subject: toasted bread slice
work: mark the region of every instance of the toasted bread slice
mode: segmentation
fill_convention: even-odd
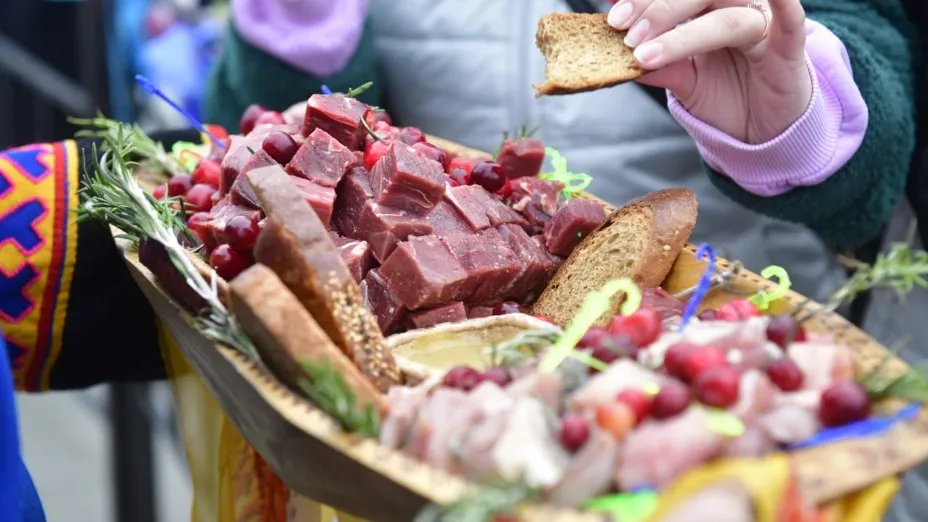
[[[293,294],[268,267],[257,263],[240,274],[230,284],[233,312],[245,331],[256,343],[262,360],[283,383],[295,391],[300,392],[300,381],[309,378],[301,364],[305,361],[320,364],[328,364],[343,377],[348,385],[355,393],[361,405],[369,404],[382,412],[385,408],[385,399],[373,385],[331,340]]]
[[[638,66],[633,54],[633,50],[624,44],[625,31],[617,31],[607,24],[606,14],[555,13],[541,17],[536,34],[536,44],[546,59],[545,82],[534,85],[536,96],[577,93],[605,88],[633,80],[643,75],[645,71]]]
[[[694,193],[688,189],[676,188],[653,192],[630,202],[616,211],[578,245],[553,278],[533,307],[532,312],[549,317],[557,324],[564,325],[576,314],[588,292],[599,290],[609,280],[628,277],[643,288],[652,288],[660,285],[688,240],[696,221],[697,205]],[[613,310],[617,312],[622,299],[620,295],[613,302]],[[612,314],[603,315],[598,324],[603,325],[608,322]]]
[[[272,269],[284,284],[297,298],[331,339],[381,391],[387,391],[392,385],[401,384],[401,374],[374,316],[365,308],[359,288],[342,259],[326,228],[285,171],[279,165],[250,171],[246,175],[267,216],[266,223],[257,240],[254,251],[256,261]]]

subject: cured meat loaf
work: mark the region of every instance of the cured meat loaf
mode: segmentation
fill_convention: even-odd
[[[254,250],[255,261],[271,268],[333,341],[382,392],[402,382],[401,374],[372,313],[365,308],[358,286],[344,262],[327,229],[297,189],[288,175],[281,169],[274,167],[247,172],[247,178],[267,216],[265,227],[259,235]]]

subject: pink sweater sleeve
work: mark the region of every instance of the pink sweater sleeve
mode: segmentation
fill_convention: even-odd
[[[754,145],[743,143],[694,117],[668,91],[668,105],[671,113],[695,141],[702,156],[710,167],[727,176],[746,191],[763,196],[773,196],[782,194],[800,186],[809,186],[821,183],[843,166],[856,152],[862,141],[868,125],[868,109],[854,81],[847,52],[842,42],[824,26],[811,20],[806,21],[806,58],[813,82],[812,100],[806,112],[779,136],[765,143]]]

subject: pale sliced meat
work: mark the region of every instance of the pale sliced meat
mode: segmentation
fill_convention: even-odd
[[[739,387],[739,401],[729,411],[737,416],[745,422],[749,423],[771,409],[774,404],[778,390],[766,375],[759,370],[749,370],[741,376]]]
[[[389,448],[400,449],[404,444],[410,429],[415,422],[420,408],[428,398],[426,389],[395,386],[388,391],[386,399],[389,405],[389,411],[381,425],[380,436],[380,443]]]
[[[532,397],[537,399],[553,412],[558,412],[561,408],[561,397],[563,389],[563,380],[560,372],[542,373],[534,372],[512,382],[507,388],[507,393],[513,397]]]
[[[821,426],[815,411],[795,405],[784,405],[762,416],[758,421],[758,425],[775,441],[782,444],[791,444],[805,440],[817,433]]]
[[[565,471],[564,476],[560,483],[548,492],[547,499],[552,504],[563,507],[579,507],[587,500],[608,492],[612,489],[616,465],[619,454],[619,445],[614,436],[603,430],[597,429],[592,432],[588,441],[574,456]]]
[[[803,387],[808,389],[823,390],[836,380],[854,379],[854,368],[853,357],[848,348],[842,345],[838,345],[829,340],[810,340],[804,342],[792,343],[788,348],[788,354],[796,363],[804,374],[804,380]]]
[[[601,404],[613,402],[618,394],[625,389],[632,388],[644,390],[656,386],[661,386],[673,380],[662,374],[656,373],[629,359],[622,359],[612,364],[608,369],[593,376],[570,397],[569,402],[572,409],[579,410],[592,409]]]
[[[504,432],[497,442],[492,451],[495,468],[503,480],[510,482],[522,481],[531,487],[550,488],[560,482],[571,458],[556,439],[544,405],[538,400],[528,397],[520,397],[516,402]]]

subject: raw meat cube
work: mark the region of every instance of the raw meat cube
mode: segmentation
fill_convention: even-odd
[[[544,234],[546,247],[552,253],[563,256],[568,256],[579,243],[605,220],[605,214],[602,205],[596,201],[580,199],[571,199],[555,213],[553,217],[544,225]]]
[[[373,313],[382,332],[388,334],[395,330],[396,326],[400,324],[406,312],[406,308],[398,301],[393,298],[388,290],[386,282],[377,269],[371,269],[360,284],[360,291],[366,308]]]
[[[316,214],[327,228],[330,222],[336,197],[335,188],[320,185],[308,180],[294,176],[290,176],[290,178],[316,213]]]
[[[536,138],[527,137],[514,140],[505,140],[496,160],[502,167],[508,179],[513,180],[524,177],[535,176],[540,173],[545,157],[545,152],[543,142]]]
[[[341,233],[350,238],[359,238],[359,228],[362,212],[366,203],[373,198],[373,192],[371,188],[369,174],[363,166],[358,166],[351,169],[336,189],[337,194],[334,213],[334,223]]]
[[[310,134],[286,167],[288,173],[314,182],[320,185],[334,188],[350,168],[357,165],[357,158],[354,153],[321,129],[317,129]]]
[[[497,228],[500,234],[520,260],[522,265],[521,273],[517,276],[509,290],[508,296],[521,300],[529,296],[532,292],[548,282],[553,275],[557,265],[553,261],[549,253],[529,236],[522,228],[516,225],[506,224]]]
[[[431,224],[434,230],[434,234],[443,237],[447,237],[459,234],[471,234],[473,230],[457,209],[447,201],[442,200],[432,209],[426,217],[427,221]]]
[[[384,278],[391,293],[395,297],[409,309],[419,309],[438,305],[452,300],[457,293],[468,275],[452,254],[437,236],[426,236],[422,237],[410,237],[408,241],[400,243],[379,269]]]
[[[557,211],[561,196],[561,192],[564,187],[562,183],[544,180],[533,177],[525,177],[511,181],[512,193],[507,197],[507,201],[511,207],[517,211],[530,223],[535,227],[541,228]]]
[[[339,251],[345,263],[357,282],[360,283],[374,264],[374,260],[369,246],[367,242],[347,239],[345,242],[337,243]]]
[[[463,235],[444,238],[443,242],[452,253],[466,273],[467,277],[456,296],[458,300],[477,302],[491,302],[506,295],[510,287],[522,270],[522,263],[498,232],[494,229],[488,229],[472,235]]]
[[[455,301],[434,308],[408,313],[407,320],[413,328],[427,328],[442,323],[459,322],[468,319],[463,302]]]
[[[257,151],[245,164],[242,168],[240,174],[233,183],[231,190],[232,202],[236,204],[253,208],[260,208],[260,204],[245,176],[240,175],[250,171],[273,166],[279,166],[279,164],[268,154],[263,149]]]
[[[308,99],[302,131],[303,136],[308,136],[317,129],[322,129],[333,137],[341,144],[352,150],[358,150],[362,148],[364,143],[365,131],[360,123],[362,119],[367,119],[371,112],[370,108],[358,100],[341,95],[332,95],[314,94]]]
[[[453,206],[470,225],[475,232],[504,224],[516,224],[522,226],[529,226],[528,222],[512,209],[478,185],[463,185],[448,189],[445,196],[446,200]]]
[[[424,217],[414,215],[404,210],[383,206],[369,200],[363,207],[359,221],[357,237],[368,242],[376,259],[382,263],[391,255],[398,242],[407,240],[410,236],[422,236],[432,234],[433,228]]]
[[[489,317],[493,315],[493,308],[486,306],[469,306],[467,317],[471,319]]]
[[[419,215],[424,215],[442,199],[447,182],[441,164],[433,160],[419,156],[409,147],[401,143],[393,143],[388,151],[373,167],[371,173],[371,186],[379,204],[406,210]]]

